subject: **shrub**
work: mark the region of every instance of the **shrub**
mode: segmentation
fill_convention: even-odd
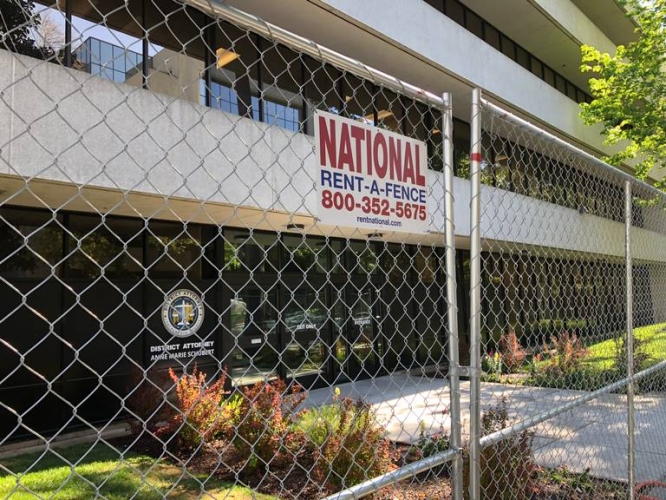
[[[502,356],[503,363],[508,373],[513,373],[519,369],[523,364],[525,360],[526,354],[514,332],[511,329],[509,332],[501,336],[499,342],[500,352]]]
[[[306,396],[299,384],[293,384],[289,390],[284,380],[278,379],[272,382],[260,382],[250,387],[240,389],[240,400],[238,408],[238,420],[233,438],[233,443],[240,457],[246,460],[250,471],[273,462],[279,464],[292,459],[303,445],[301,433],[294,431],[295,411]]]
[[[515,435],[510,436],[495,444],[481,450],[480,459],[481,497],[488,500],[529,500],[534,492],[535,482],[535,476],[538,469],[534,461],[531,446],[534,434],[528,431],[524,431]],[[499,404],[483,413],[481,421],[481,430],[483,437],[492,434],[511,425],[506,408],[506,399],[502,398]],[[464,481],[468,482],[469,472],[469,456],[467,452],[464,458]],[[465,498],[468,498],[467,490],[468,484],[464,486]]]
[[[417,451],[419,458],[425,458],[448,450],[450,446],[449,436],[442,431],[436,434],[430,435],[426,433],[425,423],[423,420],[420,425],[420,430],[419,439],[410,451]]]
[[[499,377],[503,370],[503,358],[502,354],[498,351],[492,352],[492,350],[489,354],[485,354],[482,358],[482,371],[487,374],[492,376]]]
[[[214,384],[206,385],[206,374],[198,370],[196,363],[192,373],[179,376],[169,367],[169,375],[175,386],[178,410],[168,422],[166,426],[159,430],[159,434],[177,434],[177,447],[186,448],[192,448],[216,438],[228,435],[231,428],[231,416],[227,405],[222,404],[226,393],[224,387],[227,376],[225,369],[221,376]]]
[[[626,340],[626,335],[622,335],[619,339],[616,339],[616,348],[614,364],[617,371],[623,377],[627,376],[628,358]],[[649,359],[649,355],[645,351],[645,341],[639,338],[634,335],[633,342],[633,366],[634,374],[641,370]]]
[[[303,411],[299,416],[295,426],[296,430],[302,432],[306,437],[309,444],[317,448],[321,448],[324,444],[329,436],[333,434],[339,425],[340,419],[340,409],[338,404],[332,404],[319,407],[313,407]]]
[[[145,430],[152,433],[157,432],[160,427],[164,425],[173,417],[176,409],[167,402],[166,393],[171,384],[168,372],[163,370],[149,369],[145,371],[135,367],[133,370],[129,389],[130,393],[126,399],[126,405],[132,418],[129,424],[131,433],[135,436],[140,435]]]
[[[589,352],[584,348],[576,335],[562,330],[559,335],[551,337],[551,348],[544,344],[543,351],[551,353],[547,365],[550,372],[554,375],[561,374],[561,375],[568,374],[574,371],[580,370],[582,362]]]
[[[385,430],[377,421],[375,413],[370,405],[362,400],[354,401],[348,398],[336,399],[333,404],[326,407],[309,409],[301,414],[298,426],[305,434],[309,448],[315,458],[314,474],[317,481],[339,489],[354,485],[388,471],[391,464],[392,454],[391,446],[384,436]]]

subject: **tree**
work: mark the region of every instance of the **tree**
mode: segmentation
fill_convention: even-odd
[[[666,0],[624,0],[623,4],[632,17],[637,21],[639,38],[625,46],[619,45],[614,56],[589,46],[582,46],[582,71],[596,74],[589,80],[593,101],[582,105],[581,117],[588,124],[602,123],[606,144],[624,146],[623,150],[607,158],[610,163],[617,165],[631,159],[637,160],[635,172],[638,179],[646,179],[652,170],[652,177],[660,177],[656,186],[666,191],[666,180],[654,173],[666,166],[666,79],[663,72],[666,61]]]
[[[8,50],[40,59],[47,59],[53,57],[54,51],[45,45],[41,47],[37,44],[34,38],[34,33],[40,29],[41,21],[40,15],[34,12],[34,0],[0,0],[0,47],[5,48]]]
[[[49,51],[53,54],[59,54],[64,47],[64,35],[62,30],[56,21],[55,22],[49,14],[41,17],[39,24],[34,30],[33,37],[42,51]]]

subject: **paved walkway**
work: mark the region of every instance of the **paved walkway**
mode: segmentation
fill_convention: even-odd
[[[533,449],[538,464],[551,467],[565,466],[580,473],[588,469],[592,476],[627,481],[627,422],[626,397],[621,395],[607,395],[535,426]],[[354,398],[360,397],[373,404],[391,439],[408,443],[418,439],[422,422],[431,433],[442,430],[448,434],[450,428],[448,380],[398,374],[339,385],[341,395]],[[636,396],[636,478],[638,482],[654,479],[666,480],[666,393]],[[484,383],[482,387],[482,405],[484,409],[497,405],[502,397],[506,398],[510,419],[516,421],[548,411],[580,396],[582,392],[543,388],[512,386],[502,384]],[[332,401],[332,389],[318,389],[310,392],[305,405],[320,405]],[[461,382],[464,434],[468,436],[469,422],[469,382]]]

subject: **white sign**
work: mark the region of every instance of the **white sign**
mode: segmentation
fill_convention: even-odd
[[[428,232],[427,148],[425,143],[357,121],[329,113],[315,110],[315,150],[318,167],[317,177],[318,217],[325,224],[387,231]]]

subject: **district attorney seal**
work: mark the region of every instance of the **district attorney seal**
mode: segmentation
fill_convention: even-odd
[[[196,293],[186,289],[180,289],[169,294],[165,299],[161,313],[163,324],[168,332],[177,337],[186,337],[196,333],[203,323],[204,315],[204,306],[202,300]]]

